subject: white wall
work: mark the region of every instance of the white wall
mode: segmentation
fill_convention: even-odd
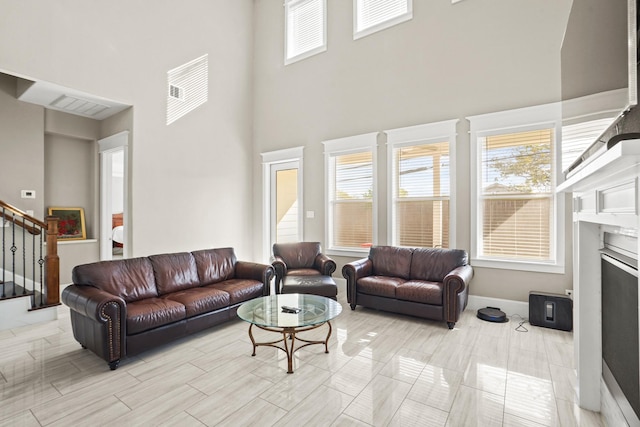
[[[323,140],[443,120],[459,118],[457,151],[457,247],[470,250],[470,154],[467,116],[557,101],[560,97],[560,47],[572,0],[469,0],[453,5],[448,1],[413,1],[413,20],[355,41],[352,36],[352,0],[328,0],[328,51],[288,66],[283,66],[284,24],[282,1],[255,0],[255,56],[254,149],[256,153],[304,145],[304,210],[315,210],[315,219],[305,219],[305,240],[324,240]],[[566,253],[567,275],[539,274],[478,268],[471,289],[471,294],[525,301],[530,290],[561,292],[571,284],[571,247]],[[261,212],[257,204],[261,197],[260,175],[254,175],[256,210],[253,218],[256,229],[261,222]],[[380,173],[386,173],[386,146],[379,148]],[[253,168],[259,171],[260,163],[256,154]],[[386,211],[380,211],[380,221],[386,222]],[[343,264],[351,259],[335,259]]]
[[[33,79],[45,80],[102,97],[133,105],[132,125],[131,158],[131,228],[134,256],[221,246],[234,246],[240,259],[252,256],[251,194],[252,176],[251,124],[252,120],[252,0],[129,1],[89,2],[78,0],[64,0],[52,2],[0,0],[2,19],[0,27],[0,71]],[[209,101],[170,126],[166,126],[166,72],[204,54],[209,54]]]

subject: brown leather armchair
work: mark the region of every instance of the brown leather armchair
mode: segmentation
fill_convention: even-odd
[[[331,276],[336,269],[336,264],[334,260],[321,253],[321,246],[319,242],[297,242],[295,243],[277,243],[273,245],[273,253],[272,264],[274,268],[276,280],[275,285],[276,293],[280,293],[280,285],[285,276]]]

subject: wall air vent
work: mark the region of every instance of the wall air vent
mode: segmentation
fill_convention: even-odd
[[[184,101],[184,89],[180,87],[173,85],[169,84],[169,96],[172,98],[177,99],[181,101]]]
[[[59,110],[88,117],[93,117],[110,108],[109,106],[96,103],[95,102],[80,98],[66,95],[61,95],[49,104],[50,106]]]
[[[168,71],[167,110],[167,126],[206,102],[208,99],[208,56],[206,54],[198,58],[172,70]]]

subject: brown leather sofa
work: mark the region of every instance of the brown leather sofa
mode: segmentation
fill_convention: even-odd
[[[110,368],[115,371],[121,359],[235,318],[238,305],[248,300],[268,295],[274,271],[271,265],[238,261],[233,248],[221,248],[93,263],[76,266],[72,273],[73,284],[65,288],[62,293],[62,302],[70,307],[71,320],[74,337],[80,344],[108,362]]]
[[[347,281],[347,298],[352,310],[358,305],[391,312],[411,315],[434,320],[446,320],[449,329],[452,329],[467,305],[469,284],[473,276],[473,269],[468,263],[468,254],[465,250],[432,248],[407,248],[387,246],[375,246],[370,249],[369,257],[343,265],[342,273]]]
[[[321,252],[321,246],[319,242],[297,242],[295,243],[277,243],[273,245],[273,253],[272,264],[275,270],[276,279],[275,284],[276,293],[280,293],[280,284],[286,276],[331,276],[336,269],[336,262]]]

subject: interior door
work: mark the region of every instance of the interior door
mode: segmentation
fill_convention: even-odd
[[[270,208],[270,248],[275,243],[297,242],[302,240],[302,211],[299,163],[298,161],[289,161],[291,162],[275,163],[270,165],[270,195],[271,199]]]
[[[127,164],[128,132],[122,132],[99,141],[101,170],[100,177],[100,198],[101,202],[100,215],[100,260],[108,260],[122,258],[126,258],[130,252],[130,246],[128,241],[127,182]]]

